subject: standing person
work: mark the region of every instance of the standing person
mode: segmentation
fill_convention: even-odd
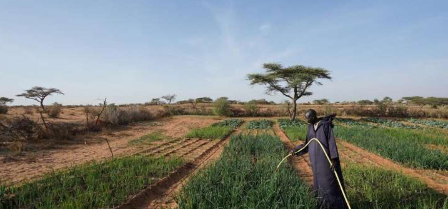
[[[332,121],[336,115],[332,115],[322,118],[318,118],[315,110],[310,109],[306,112],[305,116],[309,124],[305,143],[298,146],[292,150],[292,154],[303,147],[311,138],[317,138],[323,145],[332,162],[331,169],[329,163],[320,145],[315,141],[310,143],[308,147],[297,153],[294,155],[299,156],[308,152],[313,173],[313,191],[318,200],[318,208],[344,209],[348,208],[344,200],[343,195],[333,171],[336,170],[342,185],[345,191],[345,188],[343,178],[339,158],[338,151],[333,133],[333,125]]]

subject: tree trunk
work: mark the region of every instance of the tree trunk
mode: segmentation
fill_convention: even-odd
[[[48,131],[48,127],[45,121],[43,114],[44,111],[45,113],[45,109],[43,103],[43,98],[40,102],[40,105],[42,109],[42,111],[40,111],[40,115],[43,123],[46,130]]]
[[[296,117],[297,113],[297,99],[294,99],[293,102],[293,111],[291,119],[291,121],[294,121]]]

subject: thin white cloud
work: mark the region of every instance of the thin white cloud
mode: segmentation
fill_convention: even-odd
[[[267,23],[262,25],[259,27],[260,32],[261,31],[262,32],[266,32],[270,30],[271,26],[271,25]]]

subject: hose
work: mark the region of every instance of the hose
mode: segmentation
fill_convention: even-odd
[[[286,157],[284,157],[278,165],[276,169],[277,170],[286,159],[294,154],[295,154],[301,151],[307,147],[313,141],[319,142],[318,143],[322,149],[330,165],[330,169],[333,166],[331,161],[324,147],[320,141],[316,138],[311,138],[305,145],[305,146],[298,150],[293,153],[288,154]],[[340,188],[342,192],[344,199],[349,209],[351,209],[351,207],[347,198],[345,192],[343,188],[336,170],[333,170]]]

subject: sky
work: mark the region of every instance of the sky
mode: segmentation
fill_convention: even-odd
[[[215,99],[222,96],[244,101],[263,98],[279,102],[287,99],[280,94],[266,95],[264,86],[250,86],[246,74],[263,72],[262,63],[277,62],[284,66],[299,65],[325,68],[331,72],[332,80],[324,80],[321,86],[314,86],[310,89],[315,95],[298,100],[302,102],[325,98],[333,102],[380,98],[387,96],[398,99],[404,96],[425,96],[448,97],[448,1],[414,1],[410,0],[382,1],[262,1],[258,0],[212,1],[202,1],[84,0],[71,1],[49,0],[42,1],[28,0],[0,0],[0,96],[15,98],[13,105],[28,105],[36,102],[14,96],[34,86],[60,89],[65,94],[48,97],[46,103],[58,102],[64,104],[96,104],[106,96],[111,103],[143,103],[167,94],[176,94],[178,100],[208,96]]]

